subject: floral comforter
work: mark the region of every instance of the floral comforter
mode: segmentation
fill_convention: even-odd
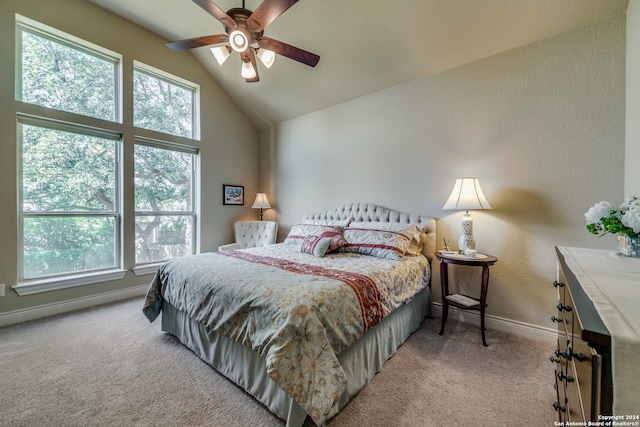
[[[143,311],[151,322],[158,316],[165,300],[194,319],[260,353],[266,360],[268,375],[304,409],[318,425],[325,421],[334,403],[346,388],[346,376],[336,357],[393,310],[410,299],[428,284],[430,271],[427,259],[421,255],[401,261],[389,260],[356,254],[329,254],[321,259],[302,253],[297,245],[276,244],[271,246],[224,252],[199,254],[169,261],[159,269],[150,286]]]

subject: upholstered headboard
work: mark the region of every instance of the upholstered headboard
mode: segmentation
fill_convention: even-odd
[[[376,222],[387,222],[405,224],[415,224],[424,226],[427,231],[422,253],[431,260],[434,258],[436,247],[436,223],[434,218],[428,216],[403,213],[391,210],[375,204],[359,203],[347,204],[335,209],[316,213],[310,213],[304,216],[303,220],[318,220],[337,221],[344,220]]]

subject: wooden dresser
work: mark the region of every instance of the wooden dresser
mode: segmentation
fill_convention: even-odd
[[[557,349],[550,359],[555,365],[555,384],[557,392],[557,400],[554,406],[558,413],[560,422],[567,426],[569,422],[583,422],[585,426],[590,421],[598,421],[598,415],[612,415],[613,393],[611,344],[611,335],[582,285],[566,261],[563,248],[556,248],[558,260],[558,272],[557,279],[553,284],[558,290],[558,302],[556,314],[552,317],[552,321],[557,322],[558,330]]]

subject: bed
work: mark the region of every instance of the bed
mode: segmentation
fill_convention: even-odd
[[[292,226],[284,242],[264,247],[194,255],[171,260],[160,267],[149,288],[143,311],[152,323],[160,315],[162,330],[173,335],[211,366],[244,389],[292,427],[301,427],[308,415],[318,425],[323,425],[340,411],[372,378],[433,309],[430,285],[432,260],[435,250],[435,220],[431,217],[401,213],[374,204],[349,204],[337,209],[306,215],[300,223]]]

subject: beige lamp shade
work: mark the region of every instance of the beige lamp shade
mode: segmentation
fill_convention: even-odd
[[[267,197],[265,193],[257,193],[256,197],[253,203],[252,208],[260,209],[260,220],[262,220],[263,214],[263,209],[270,209],[271,207],[270,203],[268,201]]]
[[[446,210],[465,210],[492,209],[489,203],[484,195],[480,186],[479,179],[474,177],[469,177],[465,178],[461,178],[456,180],[454,187],[449,198],[443,207]]]
[[[257,193],[256,197],[253,203],[252,208],[271,208],[271,207],[270,203],[269,203],[265,193]]]

